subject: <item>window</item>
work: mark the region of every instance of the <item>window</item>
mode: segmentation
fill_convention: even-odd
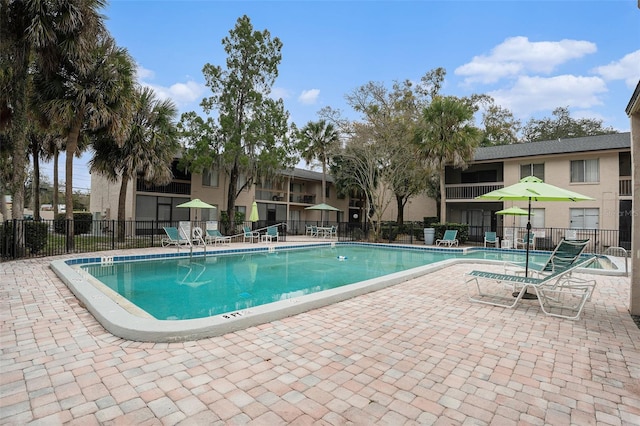
[[[535,164],[531,163],[527,164],[522,164],[520,167],[520,177],[521,179],[528,176],[534,176],[544,181],[544,163]]]
[[[545,208],[531,208],[531,222],[532,228],[545,228]],[[528,216],[520,216],[520,227],[526,227],[528,220]]]
[[[570,229],[599,229],[599,208],[570,208]]]
[[[218,219],[217,214],[218,210],[219,210],[217,205],[213,205],[217,208],[213,209],[208,208],[204,209],[200,209],[201,213],[201,217],[203,221],[217,221]]]
[[[590,160],[575,160],[571,161],[571,182],[599,182],[599,159],[592,159]]]
[[[217,170],[210,169],[206,169],[203,171],[202,178],[202,186],[218,187],[219,185],[219,174]]]
[[[238,176],[237,184],[237,188],[239,189],[244,187],[245,184],[246,186],[247,181],[247,177],[245,174],[241,173]],[[251,188],[248,187],[243,188],[247,191]]]

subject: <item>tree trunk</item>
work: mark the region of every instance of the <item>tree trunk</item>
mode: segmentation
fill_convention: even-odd
[[[66,209],[65,218],[70,220],[70,229],[67,230],[67,245],[68,249],[73,250],[74,248],[74,236],[73,213],[73,161],[75,153],[77,149],[81,123],[81,118],[76,118],[67,137],[66,150],[65,175],[65,205]],[[78,116],[77,117],[81,117],[80,112],[77,112]]]
[[[445,166],[443,165],[439,171],[440,199],[440,223],[442,224],[446,223],[447,219],[446,214],[446,204],[445,181]]]
[[[403,226],[404,210],[405,203],[404,200],[405,200],[403,196],[396,195],[397,211],[397,216],[396,221],[399,226]]]
[[[225,230],[229,236],[236,233],[235,224],[235,204],[237,188],[239,173],[238,167],[236,162],[231,170],[230,174],[229,187],[227,197],[227,213],[229,221],[229,225],[230,229]]]
[[[323,159],[322,164],[322,203],[326,203],[326,161],[327,160]],[[321,222],[324,226],[324,211],[321,210]]]
[[[40,219],[40,182],[39,159],[39,147],[36,141],[34,139],[32,148],[33,166],[33,182],[32,186],[33,206],[33,216],[34,220],[39,221]]]
[[[58,205],[59,207],[59,149],[56,147],[54,151],[53,178],[53,193],[52,200],[54,217],[55,219],[59,212]]]
[[[125,242],[125,235],[126,203],[127,187],[129,179],[127,175],[123,175],[119,192],[118,207],[118,224],[117,237],[119,242]]]

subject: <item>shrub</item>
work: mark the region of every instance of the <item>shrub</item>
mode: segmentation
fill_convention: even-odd
[[[438,217],[424,217],[423,220],[423,227],[426,228],[433,228],[435,224],[437,224],[440,222],[439,221]]]
[[[91,213],[87,212],[74,212],[73,215],[74,231],[74,235],[89,233],[91,229],[92,221],[92,217]],[[56,217],[54,221],[54,229],[56,233],[62,234],[66,234],[66,219],[64,213],[59,213]]]
[[[433,224],[432,228],[435,228],[435,239],[441,239],[444,235],[445,230],[458,230],[457,238],[460,244],[465,243],[468,239],[469,235],[468,230],[468,224],[452,223],[447,223],[443,224]]]
[[[48,233],[48,227],[47,223],[41,222],[27,221],[29,222],[24,222],[25,228],[25,246],[33,253],[39,253],[45,247],[47,243]]]

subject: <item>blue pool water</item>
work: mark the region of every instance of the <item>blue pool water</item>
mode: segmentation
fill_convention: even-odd
[[[253,252],[238,254],[212,255],[205,257],[181,258],[127,262],[117,262],[110,265],[83,265],[82,269],[155,318],[162,320],[176,320],[202,318],[240,310],[338,287],[453,258],[489,259],[519,262],[524,261],[524,253],[507,253],[493,250],[475,251],[465,255],[460,252],[445,252],[370,246],[316,247],[308,249],[280,250],[273,252]],[[530,260],[540,262],[546,260],[549,256],[530,254]]]

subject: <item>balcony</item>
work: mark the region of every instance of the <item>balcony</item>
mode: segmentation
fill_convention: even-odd
[[[620,177],[619,182],[619,196],[632,196],[632,188],[633,186],[631,177]]]
[[[314,194],[302,193],[292,192],[289,196],[289,201],[292,203],[306,204],[311,205],[316,204],[315,199],[316,201],[316,197]]]
[[[282,190],[272,189],[256,189],[256,200],[260,201],[287,202],[287,193]],[[311,205],[315,204],[316,196],[314,194],[295,192],[290,192],[288,201],[291,203],[306,204]]]
[[[493,182],[489,183],[458,184],[445,185],[446,197],[447,201],[454,200],[472,200],[479,196],[497,189],[500,189],[504,187],[504,182]]]
[[[283,190],[273,189],[257,189],[255,194],[256,200],[261,201],[273,201],[280,202],[285,201],[285,194]]]
[[[189,195],[191,192],[191,184],[187,182],[180,182],[174,181],[168,184],[163,186],[147,184],[139,178],[136,182],[136,191],[138,192],[155,193],[172,194]]]

